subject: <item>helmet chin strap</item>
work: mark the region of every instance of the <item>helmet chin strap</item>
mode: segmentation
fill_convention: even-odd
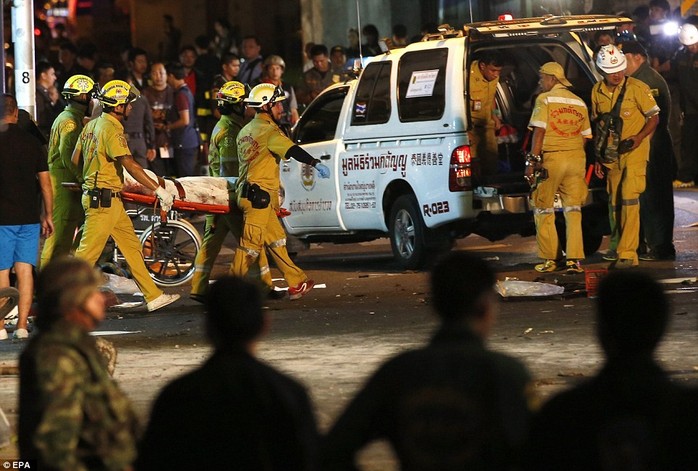
[[[269,103],[261,107],[261,112],[268,114],[271,118],[273,122],[279,126],[281,125],[280,120],[276,119],[272,111],[273,105],[274,107],[276,103]]]

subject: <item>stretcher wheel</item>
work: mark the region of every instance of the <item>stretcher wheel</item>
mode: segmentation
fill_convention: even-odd
[[[4,319],[4,317],[14,309],[14,307],[18,305],[19,298],[19,294],[18,290],[12,287],[5,288],[0,288],[0,320]],[[2,325],[0,323],[0,329],[2,329]]]
[[[201,236],[194,226],[185,220],[171,220],[165,224],[157,223],[149,227],[140,235],[140,239],[144,257],[145,264],[155,284],[161,287],[167,287],[178,286],[186,283],[192,278],[195,268],[195,258],[201,246]]]

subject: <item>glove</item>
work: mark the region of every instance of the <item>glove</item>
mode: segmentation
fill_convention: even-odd
[[[166,212],[169,212],[174,202],[174,195],[170,194],[165,188],[159,187],[154,191],[160,203],[161,209]]]
[[[325,165],[321,163],[319,163],[313,168],[315,168],[319,176],[324,179],[330,177],[330,169]]]

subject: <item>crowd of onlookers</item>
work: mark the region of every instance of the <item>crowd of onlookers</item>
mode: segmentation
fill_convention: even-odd
[[[348,46],[307,43],[304,49],[305,62],[294,67],[300,75],[293,84],[286,80],[287,63],[284,58],[267,50],[262,56],[264,45],[258,36],[250,35],[238,39],[234,29],[227,20],[220,18],[214,21],[214,35],[199,34],[192,43],[181,44],[183,36],[170,15],[164,15],[164,38],[158,45],[158,53],[154,58],[143,47],[124,45],[118,58],[104,56],[92,42],[84,38],[73,41],[61,30],[51,49],[37,52],[36,83],[37,125],[47,139],[52,123],[67,104],[60,95],[65,81],[76,74],[84,74],[102,86],[113,79],[123,80],[137,87],[146,100],[138,105],[139,111],[131,118],[126,130],[133,155],[140,164],[160,175],[183,176],[200,173],[199,166],[177,165],[173,154],[182,143],[172,141],[165,125],[182,118],[175,113],[167,113],[170,109],[186,110],[185,106],[178,107],[172,100],[173,91],[185,84],[193,96],[193,114],[187,125],[196,130],[199,136],[197,146],[197,164],[204,165],[210,133],[220,115],[216,109],[216,93],[225,82],[235,80],[252,87],[259,83],[270,83],[282,87],[286,95],[283,114],[280,120],[282,128],[288,132],[304,108],[327,86],[347,79],[358,70],[360,58],[379,54],[388,48],[405,46],[409,42],[405,25],[396,25],[391,36],[385,39],[381,50],[379,31],[370,23],[362,28],[362,45],[357,29],[348,30]],[[165,69],[176,64],[182,67],[184,82],[175,84],[168,81]],[[7,92],[13,93],[13,74],[8,70]],[[192,143],[185,143],[185,148],[193,149]],[[436,26],[424,26],[431,32]]]

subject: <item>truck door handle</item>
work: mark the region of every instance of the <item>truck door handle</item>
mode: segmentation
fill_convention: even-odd
[[[320,159],[323,160],[330,160],[331,156],[328,154],[324,154],[320,156]]]

